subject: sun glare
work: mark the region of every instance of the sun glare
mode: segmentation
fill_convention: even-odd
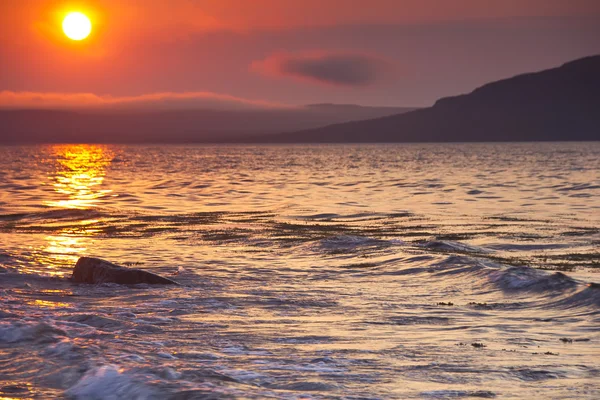
[[[92,28],[91,22],[87,16],[80,12],[71,12],[64,18],[62,26],[64,32],[67,37],[73,40],[79,41],[84,39],[88,37],[91,32]]]

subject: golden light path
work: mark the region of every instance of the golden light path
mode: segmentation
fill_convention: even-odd
[[[84,209],[96,206],[99,199],[108,195],[111,190],[99,190],[95,188],[103,183],[107,168],[114,156],[110,150],[103,146],[87,145],[61,145],[52,148],[57,164],[56,172],[52,177],[54,189],[63,199],[45,202],[46,206],[74,209]]]
[[[98,187],[103,183],[107,168],[114,158],[114,154],[108,147],[92,145],[59,145],[51,147],[50,151],[56,166],[53,174],[49,176],[54,192],[59,195],[57,200],[48,200],[44,204],[51,207],[66,209],[88,209],[96,207],[101,198],[108,196],[113,191],[106,189],[102,190]],[[87,250],[87,243],[91,237],[97,234],[97,229],[93,228],[98,221],[93,220],[80,221],[76,229],[71,226],[59,232],[45,237],[47,244],[43,250],[36,255],[36,259],[40,264],[49,266],[49,274],[58,275],[63,274],[59,267],[68,267],[74,265],[80,255]]]
[[[63,31],[67,37],[71,39],[76,41],[80,41],[88,37],[92,29],[92,25],[90,19],[84,14],[80,12],[70,12],[64,19],[62,25]]]

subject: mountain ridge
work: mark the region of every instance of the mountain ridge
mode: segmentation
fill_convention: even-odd
[[[354,105],[310,105],[301,107],[284,109],[236,110],[204,109],[155,110],[102,108],[96,109],[8,109],[0,110],[0,143],[61,143],[70,142],[119,143],[160,143],[219,142],[235,137],[268,133],[288,132],[328,125],[335,122],[356,120],[411,111],[415,108],[391,107],[369,107]]]
[[[420,109],[400,115],[394,115],[354,122],[335,124],[320,128],[284,134],[255,137],[255,142],[295,143],[313,142],[320,143],[359,142],[425,142],[526,141],[600,140],[600,54],[567,62],[556,68],[522,74],[483,85],[469,93],[439,99],[432,107]]]

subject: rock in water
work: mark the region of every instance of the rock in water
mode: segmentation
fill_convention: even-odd
[[[132,269],[119,266],[98,258],[81,257],[78,261],[73,271],[72,281],[79,283],[97,284],[106,283],[129,284],[139,284],[143,283],[148,284],[179,285],[176,282],[153,273],[138,269]]]

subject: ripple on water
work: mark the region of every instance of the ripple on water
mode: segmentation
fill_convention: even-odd
[[[258,147],[254,146],[83,147],[79,146],[0,148],[0,238],[0,397],[77,398],[519,398],[528,397],[599,398],[598,331],[600,299],[593,270],[597,263],[599,188],[600,146],[592,144],[486,144]],[[43,277],[50,271],[67,278],[75,259],[83,254],[176,276],[185,285],[172,289],[110,285],[89,286]],[[543,272],[530,266],[561,270]]]

